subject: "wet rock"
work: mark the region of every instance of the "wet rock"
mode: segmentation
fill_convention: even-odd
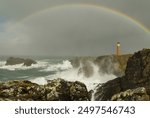
[[[120,83],[120,79],[122,78],[116,78],[118,79],[111,80],[105,83],[98,87],[96,91],[97,91],[94,96],[95,96],[95,100],[97,101],[101,100],[99,101],[110,100],[113,95],[120,92],[121,90]]]
[[[0,100],[8,100],[21,101],[19,100],[27,101],[31,100],[32,101],[69,101],[74,101],[72,100],[78,101],[80,100],[85,101],[90,100],[88,94],[88,92],[86,86],[82,83],[75,81],[77,82],[69,82],[62,79],[54,79],[56,80],[51,80],[45,85],[44,86],[33,83],[29,81],[12,81],[0,82]]]
[[[150,100],[150,98],[146,91],[147,90],[143,87],[138,87],[140,88],[133,89],[129,89],[123,92],[121,92],[112,96],[111,100],[114,101],[146,101]]]
[[[129,59],[127,65],[127,67],[125,73],[125,77],[122,79],[121,84],[123,90],[131,89],[139,87],[145,87],[148,94],[150,94],[150,49],[143,49],[143,50],[136,53],[130,58]]]
[[[85,84],[82,83],[78,81],[70,83],[70,96],[71,100],[78,101],[84,101],[82,100],[86,101],[89,101],[90,99],[89,94],[85,85]]]
[[[64,80],[59,78],[60,79],[57,79],[49,81],[47,85],[45,86],[47,94],[47,100],[59,100],[63,101],[61,100],[70,101],[85,101],[90,100],[88,94],[88,92],[86,86],[82,83],[77,81],[75,82],[68,82]]]
[[[44,88],[39,86],[39,85],[32,83],[29,81],[9,81],[5,82],[1,82],[0,85],[0,98],[1,100],[5,100],[5,99],[18,101],[19,99],[19,101],[22,100],[27,100],[25,101],[32,100],[44,100],[45,98],[44,93],[45,95],[45,91]]]

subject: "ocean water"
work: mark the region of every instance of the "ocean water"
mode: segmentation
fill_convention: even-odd
[[[75,58],[73,57],[44,57],[40,58],[34,57],[34,61],[35,59],[37,62],[37,64],[33,64],[33,65],[29,67],[23,66],[23,64],[19,64],[11,66],[7,66],[5,65],[6,61],[6,58],[0,58],[0,81],[15,80],[29,80],[33,82],[38,84],[43,85],[47,83],[47,80],[50,80],[60,78],[70,81],[78,81],[82,82],[86,85],[88,90],[92,90],[94,91],[99,83],[103,83],[115,78],[115,75],[111,74],[105,74],[101,73],[98,66],[91,62],[90,62],[92,69],[93,67],[94,73],[89,77],[87,77],[83,74],[85,73],[79,73],[80,67],[85,65],[81,64],[81,66],[77,68],[74,68],[72,65],[70,60],[72,60]]]

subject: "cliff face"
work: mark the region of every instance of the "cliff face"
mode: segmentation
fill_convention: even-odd
[[[124,74],[128,59],[133,55],[130,54],[126,54],[128,55],[122,55],[118,56],[114,55],[107,56],[103,56],[96,58],[95,62],[99,67],[99,68],[102,73],[111,74],[118,76],[123,76]]]
[[[142,87],[142,86],[146,87],[147,92],[148,92],[149,95],[150,93],[150,85],[149,87],[150,83],[150,49],[145,49],[143,50],[138,52],[133,55],[129,60],[127,64],[127,67],[125,71],[125,76],[123,80],[122,81],[121,86],[122,84],[122,89],[125,90],[129,88],[131,88]]]
[[[133,91],[138,88],[141,87],[143,87],[145,90],[144,95],[149,96],[150,94],[150,49],[143,49],[143,50],[136,53],[131,57],[129,59],[127,63],[127,66],[125,72],[125,76],[109,81],[101,86],[97,89],[97,93],[95,95],[96,100],[114,100],[116,99],[112,99],[112,96],[116,94],[117,97],[119,95],[116,100],[120,100],[120,99],[125,100],[134,100],[132,95],[135,95],[135,94],[130,95],[126,94],[125,95],[124,97],[121,97],[121,92],[129,93],[129,89],[133,89],[130,91]],[[147,96],[146,98],[140,99],[134,99],[137,100],[149,100]],[[132,99],[123,99],[127,97],[127,96]],[[139,95],[139,97],[141,97],[140,90],[139,93],[137,95]]]
[[[94,72],[93,65],[97,66],[99,70],[99,73],[108,74],[112,74],[118,76],[116,77],[123,76],[125,71],[126,66],[128,59],[133,55],[127,54],[129,55],[122,55],[118,56],[114,55],[101,56],[97,57],[83,57],[77,58],[73,60],[71,60],[71,62],[74,68],[79,68],[79,72],[78,72],[79,74],[82,73],[87,77],[88,77],[92,76]]]

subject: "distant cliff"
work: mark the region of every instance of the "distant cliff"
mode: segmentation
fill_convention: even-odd
[[[83,72],[85,76],[88,77],[92,76],[93,72],[94,74],[93,64],[99,68],[99,73],[108,74],[112,74],[118,76],[116,77],[123,76],[124,74],[128,59],[133,55],[129,54],[126,54],[128,55],[122,55],[118,56],[114,55],[110,55],[95,57],[77,57],[76,59],[72,60],[71,61],[72,64],[74,68],[80,68],[79,71],[79,73]]]

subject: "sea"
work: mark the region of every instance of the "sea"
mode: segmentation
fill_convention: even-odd
[[[84,73],[79,73],[79,71],[81,67],[76,68],[72,66],[71,60],[73,60],[77,57],[27,57],[36,61],[38,63],[31,66],[27,67],[22,64],[12,65],[13,66],[7,65],[5,65],[6,61],[8,57],[1,57],[0,60],[0,81],[17,80],[28,80],[34,83],[41,85],[47,84],[47,80],[51,80],[59,78],[61,78],[68,81],[78,81],[82,82],[86,85],[88,90],[96,90],[97,85],[104,83],[110,80],[115,78],[116,76],[112,74],[104,74],[100,72],[98,65],[96,65],[92,62],[89,64],[91,64],[91,68],[93,68],[94,72],[90,77],[85,76]],[[83,66],[82,63],[81,66]]]

